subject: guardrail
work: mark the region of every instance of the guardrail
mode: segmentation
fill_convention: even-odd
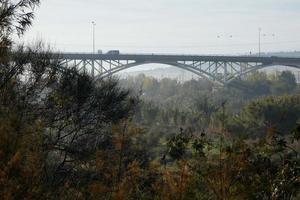
[[[100,53],[76,52],[52,52],[55,54],[62,54],[81,55],[124,55],[124,56],[128,55],[132,55],[151,56],[214,56],[239,57],[259,57],[258,55],[252,54],[253,55],[246,54],[242,54],[238,55],[234,54],[184,54],[166,53],[128,53],[112,54],[104,53]],[[263,57],[274,57],[272,56],[260,56]],[[275,57],[279,57],[281,56],[277,56]]]

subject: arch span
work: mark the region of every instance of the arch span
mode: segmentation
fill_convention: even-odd
[[[225,84],[222,79],[217,79],[214,75],[200,69],[186,64],[174,62],[137,62],[129,64],[120,66],[119,66],[115,68],[108,70],[101,74],[97,76],[96,75],[96,79],[103,79],[111,76],[117,73],[127,69],[142,65],[151,64],[161,64],[179,68],[185,70],[194,74],[198,76],[216,84],[221,85]]]
[[[138,62],[135,62],[127,64],[121,65],[116,66],[108,70],[106,70],[94,78],[99,79],[103,79],[111,76],[117,73],[127,69],[142,65],[151,64],[162,64],[171,66],[186,70],[215,84],[221,85],[225,85],[235,80],[252,72],[265,68],[277,66],[279,65],[284,66],[300,69],[300,65],[284,64],[258,64],[253,66],[251,65],[247,69],[235,70],[233,74],[232,71],[233,65],[231,64],[226,70],[226,63],[218,63],[214,66],[215,70],[214,71],[208,70],[203,70],[203,69],[191,64],[175,62],[167,62],[142,61]],[[223,68],[223,73],[218,73],[218,69],[215,68]],[[228,70],[232,72],[228,74]]]
[[[278,66],[289,67],[297,69],[300,69],[300,65],[292,64],[294,65],[288,64],[269,64],[267,65],[259,65],[255,67],[249,69],[243,72],[234,74],[228,81],[228,83],[229,83],[235,80],[236,79],[246,75],[255,71],[256,71],[266,68]]]

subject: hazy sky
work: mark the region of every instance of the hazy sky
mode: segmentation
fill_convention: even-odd
[[[258,28],[262,27],[262,47],[262,51],[289,51],[300,50],[300,0],[43,0],[37,11],[33,27],[25,36],[26,41],[31,42],[37,39],[42,39],[57,49],[63,51],[92,51],[92,21],[96,21],[96,47],[105,51],[111,49],[119,49],[123,52],[165,53],[226,54],[253,52],[258,52]]]

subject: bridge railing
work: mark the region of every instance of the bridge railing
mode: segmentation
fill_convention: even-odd
[[[257,55],[253,54],[254,55],[240,54],[239,55],[233,54],[185,54],[167,53],[130,53],[126,52],[128,53],[121,53],[118,55],[133,55],[150,56],[235,56],[239,57],[239,56],[243,57],[247,56],[252,57],[257,57]],[[111,54],[105,53],[101,53],[83,52],[52,52],[55,54],[64,54],[81,55],[93,55],[91,54],[98,55],[113,55]],[[270,56],[265,56],[268,57],[272,57]]]

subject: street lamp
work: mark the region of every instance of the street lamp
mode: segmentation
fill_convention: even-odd
[[[258,38],[259,36],[258,41],[259,55],[260,57],[261,55],[261,33],[262,29],[260,27],[259,30],[259,34]]]
[[[95,54],[95,28],[96,24],[93,20],[92,22],[93,30],[93,54]]]
[[[93,54],[95,54],[95,28],[96,24],[93,20],[92,22],[93,32]],[[95,62],[93,58],[92,63],[92,65],[91,74],[93,78],[95,75]]]
[[[270,34],[263,33],[262,35],[262,28],[259,28],[258,42],[259,44],[258,43],[259,52],[259,56],[261,56],[261,41],[262,37],[265,38],[266,37],[270,37],[275,38],[275,34],[274,33]]]

